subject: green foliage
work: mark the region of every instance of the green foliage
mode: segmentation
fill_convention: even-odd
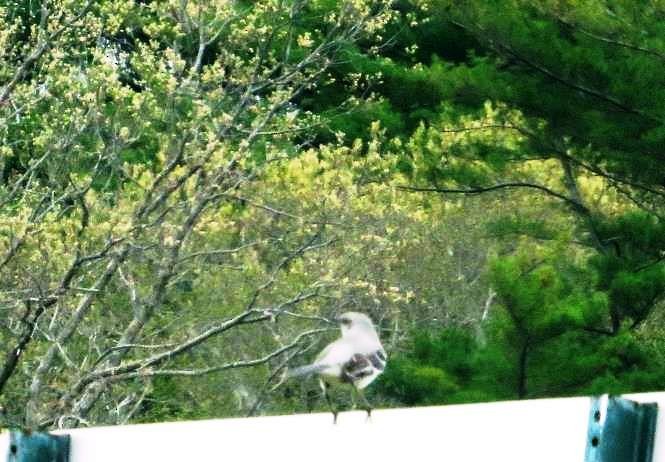
[[[521,338],[508,338],[501,321],[495,321],[483,342],[470,333],[462,332],[457,328],[444,329],[434,335],[416,331],[414,335],[421,340],[412,349],[391,359],[390,364],[377,386],[376,393],[388,402],[409,405],[449,404],[465,402],[481,402],[505,399],[584,395],[607,393],[621,393],[656,390],[660,388],[665,377],[662,360],[658,361],[656,351],[646,345],[627,329],[615,336],[596,336],[582,330],[571,330],[533,346],[529,353],[525,371],[526,394],[520,396],[519,387],[520,367],[516,348]]]
[[[611,240],[615,252],[593,256],[590,262],[599,274],[598,286],[608,293],[612,309],[613,324],[615,328],[626,318],[631,319],[634,324],[638,324],[648,317],[654,306],[665,297],[665,267],[661,256],[665,246],[665,228],[660,220],[643,212],[630,212],[619,216],[616,220],[601,222],[598,226],[599,233]]]
[[[407,405],[424,404],[438,404],[446,402],[446,398],[460,387],[441,368],[404,361],[397,359],[391,360],[390,369],[382,379],[382,387],[381,391]]]
[[[0,5],[0,348],[0,402],[17,418],[53,425],[62,416],[68,425],[195,418],[318,409],[314,383],[287,383],[275,390],[287,353],[303,364],[335,334],[314,335],[253,367],[240,368],[244,361],[265,357],[342,309],[363,309],[379,323],[391,361],[371,393],[378,405],[414,405],[641,390],[663,387],[665,364],[665,190],[662,147],[665,143],[665,23],[659,2],[512,0],[454,2],[447,0],[196,1],[64,0],[46,3],[13,1]],[[250,320],[148,364],[140,363],[234,319],[246,309]]]
[[[474,343],[475,361],[489,353],[508,361],[501,370],[515,398],[661,387],[663,362],[650,360],[657,350],[644,339],[658,344],[662,331],[648,330],[656,338],[640,335],[640,326],[654,326],[664,307],[664,243],[662,161],[662,127],[665,107],[657,95],[664,88],[661,67],[665,42],[659,6],[649,5],[655,17],[638,21],[633,4],[622,2],[610,8],[604,2],[553,5],[549,2],[432,2],[412,2],[402,5],[417,25],[399,38],[391,59],[376,59],[383,68],[384,82],[378,91],[411,121],[408,148],[396,164],[406,184],[443,193],[494,194],[505,201],[504,215],[488,223],[487,231],[499,241],[488,274],[501,309],[495,309]],[[450,367],[425,354],[416,358],[409,352],[399,359],[445,370],[456,383],[461,383]],[[427,87],[414,98],[403,97],[417,86]],[[455,393],[450,393],[440,402],[450,402]],[[488,391],[480,386],[479,397]],[[485,373],[474,369],[474,377]],[[459,356],[453,347],[448,354]],[[390,389],[399,390],[399,381]]]
[[[432,333],[421,330],[413,332],[413,342],[408,351],[392,358],[384,374],[377,385],[377,394],[390,402],[412,405],[424,405],[490,401],[511,398],[510,384],[505,380],[510,379],[510,365],[500,356],[503,352],[487,347],[483,347],[471,332],[460,328],[451,328]]]

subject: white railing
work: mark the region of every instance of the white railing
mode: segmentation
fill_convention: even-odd
[[[398,409],[375,410],[368,421],[364,412],[355,411],[340,414],[337,425],[333,424],[332,415],[327,413],[236,419],[228,419],[77,429],[63,432],[71,435],[71,462],[164,461],[310,461],[319,462],[336,461],[388,461],[413,462],[426,460],[472,462],[504,461],[515,462],[572,462],[584,460],[590,409],[590,397],[581,397]],[[665,462],[665,392],[627,395],[623,397],[642,402],[658,402],[660,408],[653,461]],[[0,433],[0,460],[4,460],[8,447],[8,432]]]

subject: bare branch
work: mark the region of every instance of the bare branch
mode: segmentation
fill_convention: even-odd
[[[658,50],[648,48],[621,40],[615,39],[592,32],[584,28],[565,19],[559,15],[560,16],[556,16],[557,20],[566,26],[571,28],[595,40],[603,42],[607,44],[640,52],[659,59],[665,61],[665,53]]]
[[[265,241],[261,240],[257,240],[246,244],[241,245],[235,248],[229,249],[221,249],[201,251],[192,253],[182,257],[179,261],[181,263],[186,261],[192,259],[203,256],[205,257],[209,256],[224,255],[235,254],[241,252],[241,251],[264,243]]]
[[[111,382],[126,380],[134,378],[139,378],[161,376],[196,376],[205,375],[230,369],[251,367],[266,363],[288,351],[297,347],[301,342],[303,338],[329,331],[330,329],[322,328],[307,331],[300,334],[290,343],[262,357],[250,360],[241,360],[201,369],[158,369],[142,368],[134,372],[130,372],[122,374],[116,374],[106,379]]]
[[[567,203],[577,210],[581,210],[588,211],[587,207],[578,201],[561,193],[559,193],[545,186],[534,183],[524,182],[507,182],[485,187],[467,188],[448,188],[426,187],[404,186],[397,186],[396,189],[411,192],[432,192],[446,194],[450,193],[457,194],[475,195],[503,189],[524,188],[539,190],[546,193],[551,196],[559,199]]]

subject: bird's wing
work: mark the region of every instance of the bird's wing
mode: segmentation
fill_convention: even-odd
[[[384,369],[387,361],[387,357],[385,351],[381,348],[369,355],[368,354],[368,358],[371,363],[373,367],[381,371]]]
[[[381,373],[385,367],[386,361],[385,352],[381,349],[368,354],[356,353],[342,366],[342,381],[356,384],[361,381],[364,385],[365,381],[368,383]],[[362,379],[370,379],[368,381]]]
[[[353,349],[353,345],[343,339],[338,339],[325,347],[315,359],[314,364],[327,364],[331,365],[336,364],[342,364],[348,361],[354,353]]]
[[[324,358],[329,354],[335,343],[335,342],[328,344],[316,357],[314,361],[315,365],[317,363],[321,363]]]

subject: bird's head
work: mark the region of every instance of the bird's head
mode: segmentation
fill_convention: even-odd
[[[339,322],[343,337],[344,336],[351,332],[358,331],[374,332],[374,327],[370,318],[365,314],[357,312],[345,312],[335,319]]]

